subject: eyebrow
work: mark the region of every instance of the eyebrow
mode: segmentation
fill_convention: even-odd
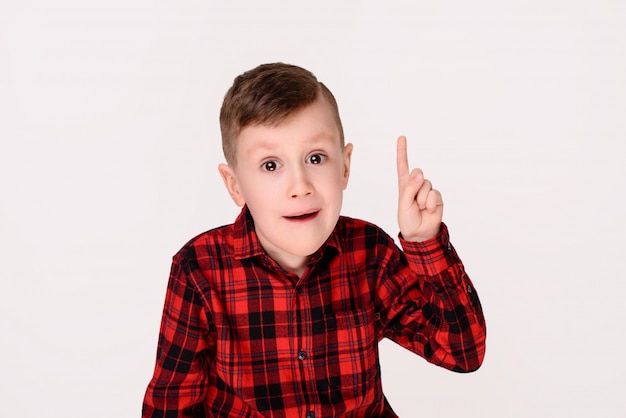
[[[249,149],[249,155],[254,155],[258,153],[272,152],[281,148],[282,144],[278,143],[270,143],[269,141],[259,140],[261,141]],[[338,139],[333,135],[327,132],[323,131],[315,135],[310,138],[307,143],[312,145],[313,147],[321,143],[329,142],[333,142]]]

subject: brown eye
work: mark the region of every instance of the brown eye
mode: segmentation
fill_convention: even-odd
[[[270,172],[274,171],[278,168],[278,164],[277,162],[272,160],[273,161],[268,161],[262,164],[262,167],[264,171],[266,171]]]
[[[313,154],[308,158],[308,162],[311,164],[320,164],[324,161],[326,157],[322,154]]]

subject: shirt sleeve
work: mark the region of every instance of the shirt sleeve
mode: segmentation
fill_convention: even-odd
[[[458,372],[470,372],[479,368],[485,355],[486,327],[481,305],[476,291],[450,241],[446,225],[442,223],[442,229],[436,237],[420,243],[407,241],[399,236],[404,253],[394,245],[390,246],[378,288],[380,308],[381,335],[420,355],[433,364]]]
[[[171,270],[165,301],[158,343],[155,370],[144,397],[142,412],[142,417],[179,417],[192,416],[194,410],[201,409],[207,386],[207,378],[202,366],[203,360],[211,346],[208,336],[209,325],[211,317],[203,308],[201,296],[190,279],[191,274],[187,264],[178,262],[175,257]]]

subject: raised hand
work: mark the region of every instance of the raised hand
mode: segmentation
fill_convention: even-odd
[[[443,213],[443,202],[440,192],[432,188],[432,183],[425,178],[421,169],[416,168],[409,172],[406,137],[400,136],[397,142],[397,163],[399,194],[398,209],[398,222],[402,236],[405,240],[421,242],[436,236],[440,229]]]

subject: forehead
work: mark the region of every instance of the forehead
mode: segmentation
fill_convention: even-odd
[[[283,147],[302,146],[323,146],[341,145],[340,129],[331,106],[323,99],[319,99],[312,103],[294,112],[276,124],[270,124],[250,125],[243,128],[237,138],[237,155],[247,154],[259,149],[279,149]]]

